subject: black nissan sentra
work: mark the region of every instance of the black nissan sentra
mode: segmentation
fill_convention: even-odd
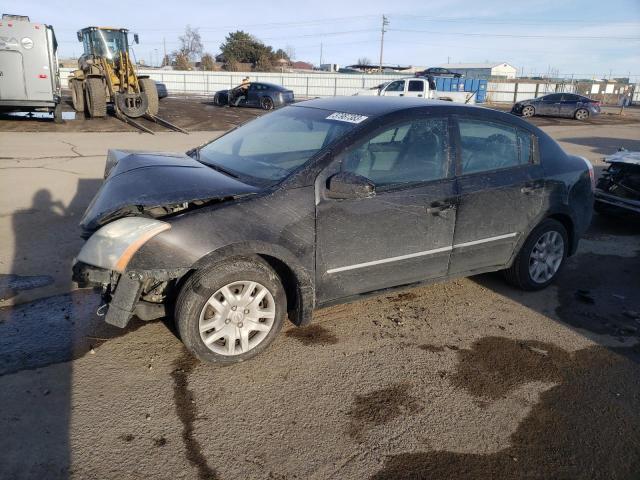
[[[124,328],[133,315],[147,320],[173,314],[181,339],[194,355],[205,361],[227,364],[248,359],[265,349],[277,335],[286,317],[300,327],[310,323],[315,308],[356,299],[368,294],[501,269],[509,282],[528,291],[544,288],[552,282],[591,221],[593,200],[593,170],[586,159],[566,154],[545,132],[512,115],[477,107],[404,98],[352,97],[309,100],[262,116],[201,147],[182,154],[109,151],[106,164],[105,181],[86,212],[81,225],[88,239],[76,259],[73,278],[81,285],[102,288],[107,322]]]

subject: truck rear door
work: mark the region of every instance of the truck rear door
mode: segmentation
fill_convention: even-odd
[[[26,84],[24,76],[23,60],[21,52],[17,50],[12,50],[0,50],[0,100],[27,100]]]

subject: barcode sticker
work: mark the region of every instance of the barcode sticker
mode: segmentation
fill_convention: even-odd
[[[328,116],[326,119],[346,122],[358,124],[362,122],[368,118],[367,116],[356,114],[340,112],[335,112]]]

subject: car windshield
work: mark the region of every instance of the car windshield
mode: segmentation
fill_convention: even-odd
[[[263,185],[271,185],[277,183],[308,161],[313,155],[351,130],[366,117],[306,107],[288,107],[258,118],[210,143],[199,150],[198,160],[205,164],[248,182]]]

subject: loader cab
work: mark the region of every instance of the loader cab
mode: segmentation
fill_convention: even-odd
[[[110,60],[115,59],[119,53],[127,53],[129,48],[128,37],[128,29],[120,29],[92,27],[88,27],[77,32],[78,40],[82,42],[85,56],[92,55],[98,57],[104,57]],[[138,35],[134,33],[134,43],[138,44]]]

